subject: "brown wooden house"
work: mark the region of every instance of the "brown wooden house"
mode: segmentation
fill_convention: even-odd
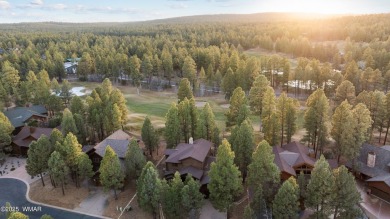
[[[296,177],[301,171],[306,175],[310,175],[312,170],[313,170],[316,159],[309,156],[309,148],[303,145],[298,142],[291,142],[282,146],[283,147],[277,146],[273,146],[273,152],[275,156],[274,161],[278,167],[281,173],[281,178],[283,182],[292,176]],[[328,160],[329,164],[332,169],[337,168],[337,162],[334,160]]]
[[[349,162],[345,165],[353,172],[354,172],[356,177],[360,179],[365,181],[368,189],[371,193],[389,202],[390,202],[390,146],[385,146],[379,147],[367,144],[363,144],[361,148],[359,157],[356,159],[355,163]]]
[[[51,128],[41,128],[37,127],[23,126],[21,130],[17,135],[13,137],[12,144],[12,153],[16,155],[18,155],[27,156],[27,152],[31,143],[34,141],[38,140],[42,135],[49,137],[51,133],[54,130]]]
[[[13,133],[14,134],[15,134],[19,133],[24,126],[26,126],[30,123],[36,123],[32,126],[46,127],[47,121],[48,121],[47,110],[44,106],[40,105],[32,105],[34,106],[26,107],[17,107],[11,108],[5,111],[4,110],[4,115],[8,118],[15,129]]]
[[[165,178],[169,179],[172,178],[175,172],[178,171],[183,179],[189,174],[194,178],[200,182],[202,186],[201,191],[206,194],[208,193],[207,189],[207,185],[210,180],[208,176],[208,172],[210,168],[210,165],[216,158],[211,156],[211,148],[213,143],[204,139],[198,139],[188,144],[186,143],[181,143],[174,149],[166,149],[165,154],[166,158],[165,163]]]
[[[88,151],[89,156],[92,161],[93,165],[94,171],[98,171],[101,162],[105,154],[106,147],[109,145],[114,150],[121,162],[122,166],[124,165],[124,161],[129,142],[133,137],[128,133],[122,130],[118,130],[116,131],[101,142],[92,148],[87,148],[84,150]]]

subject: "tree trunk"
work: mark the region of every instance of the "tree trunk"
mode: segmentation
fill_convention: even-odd
[[[40,175],[43,187],[45,186],[45,184],[43,178],[42,173],[40,173]]]
[[[281,148],[283,146],[284,134],[284,118],[282,115],[281,124]]]
[[[384,146],[386,143],[388,134],[390,126],[390,120],[388,120],[387,125],[385,137],[383,144]]]
[[[114,190],[115,201],[116,200],[118,199],[115,187]]]
[[[334,217],[332,218],[336,219],[337,218],[338,210],[338,206],[336,206],[335,209],[334,213]]]
[[[64,182],[60,183],[62,184],[62,194],[65,195],[64,188]]]

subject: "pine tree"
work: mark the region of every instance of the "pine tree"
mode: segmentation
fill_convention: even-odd
[[[77,172],[76,185],[77,183],[79,187],[79,180],[87,179],[87,181],[95,174],[93,170],[92,160],[91,160],[87,154],[83,152],[79,154],[76,161],[77,163]]]
[[[278,168],[274,162],[274,155],[272,151],[272,148],[267,141],[264,140],[259,143],[254,152],[252,156],[252,160],[248,167],[248,183],[255,193],[258,189],[260,191],[261,195],[266,201],[269,205],[272,200],[277,188],[280,181],[280,172]]]
[[[65,195],[64,186],[67,180],[67,177],[69,173],[69,169],[60,153],[56,151],[54,151],[50,156],[50,157],[48,161],[49,172],[51,176],[51,177],[56,185],[60,184],[61,186],[63,195]]]
[[[244,104],[240,106],[238,112],[236,119],[236,124],[239,125],[244,121],[250,118],[249,117],[250,112],[248,106],[245,104]]]
[[[197,127],[197,138],[202,138],[211,141],[213,136],[214,127],[216,126],[215,117],[213,112],[209,104],[210,103],[206,103],[202,110],[202,111],[200,114],[199,120],[199,124]]]
[[[128,177],[130,178],[137,179],[140,175],[142,170],[146,163],[146,159],[142,151],[137,142],[137,140],[133,139],[132,139],[129,144],[126,152],[125,159],[126,168]]]
[[[304,115],[304,127],[306,131],[305,139],[311,144],[315,152],[315,155],[317,156],[318,149],[322,153],[323,148],[327,140],[328,135],[328,131],[327,124],[329,121],[328,110],[329,112],[329,102],[322,89],[318,89],[311,94],[307,100],[306,104],[307,108]]]
[[[213,206],[220,211],[229,211],[234,199],[242,190],[241,184],[242,180],[238,168],[234,163],[234,158],[235,156],[228,141],[224,139],[218,149],[216,158],[216,162],[212,163],[209,173],[210,181],[208,188],[210,192],[210,200]]]
[[[345,156],[349,160],[351,157],[347,155],[351,154],[351,149],[353,149],[355,142],[354,135],[356,124],[356,120],[353,119],[352,107],[346,99],[337,107],[332,117],[332,128],[330,133],[332,137],[336,143],[336,153],[338,157],[338,161],[340,160],[340,156]]]
[[[61,145],[64,139],[63,135],[62,135],[61,131],[60,131],[56,128],[54,128],[51,133],[49,139],[52,146],[51,146],[54,151],[54,144],[55,146],[56,142],[59,142]]]
[[[37,141],[34,141],[30,144],[29,149],[27,152],[28,157],[26,163],[26,169],[27,173],[31,176],[35,176],[39,174],[42,182],[42,185],[45,186],[42,173],[46,171],[48,168],[48,161],[50,157],[51,151],[52,153],[50,142],[48,138],[46,136],[42,135]]]
[[[174,102],[172,104],[166,115],[165,131],[164,133],[167,146],[167,148],[172,148],[176,147],[179,142],[180,142],[181,132],[180,128],[179,111],[177,106]]]
[[[266,77],[263,75],[259,75],[255,80],[249,92],[249,104],[253,113],[258,116],[260,117],[260,131],[261,129],[261,122],[263,106],[263,102],[264,96],[270,84]]]
[[[67,81],[69,80],[64,80],[62,83],[60,95],[61,98],[63,98],[65,104],[68,104],[69,100],[70,101],[72,94],[71,90],[71,86],[69,82]]]
[[[78,141],[83,144],[86,142],[87,134],[86,128],[86,124],[82,115],[75,113],[77,114],[73,114],[74,119],[76,127],[78,131],[77,136]]]
[[[152,151],[156,150],[157,149],[158,151],[158,137],[154,129],[148,116],[147,116],[144,121],[141,132],[142,140],[144,142],[145,146],[149,151],[150,156],[152,156]]]
[[[159,202],[160,198],[161,184],[157,170],[153,163],[149,161],[144,167],[140,176],[137,181],[137,198],[140,208],[156,216],[158,210]]]
[[[75,175],[77,170],[77,158],[82,152],[82,148],[81,144],[78,143],[77,138],[76,136],[71,133],[67,134],[62,143],[57,142],[55,150],[60,153],[66,164],[69,168],[71,172],[73,177],[72,177],[73,179]]]
[[[108,145],[106,148],[104,156],[100,165],[99,171],[100,173],[100,181],[103,186],[105,191],[112,189],[114,190],[115,198],[117,201],[117,195],[116,190],[122,188],[123,186],[124,174],[122,170],[120,162],[118,157],[114,150]]]
[[[181,195],[182,199],[181,203],[183,207],[184,215],[189,217],[190,218],[198,218],[199,212],[199,211],[203,205],[204,199],[203,201],[204,197],[203,194],[199,191],[201,186],[198,181],[195,181],[191,175],[192,174],[188,174],[186,178],[186,183],[181,190]]]
[[[83,101],[80,97],[76,96],[75,96],[71,99],[70,104],[70,111],[74,114],[84,115],[84,114],[86,111],[86,107]]]
[[[187,96],[187,99],[192,99],[194,97],[191,88],[190,81],[186,78],[182,78],[180,82],[177,95],[178,95],[178,103],[179,103],[185,99]]]
[[[76,135],[78,134],[78,132],[72,112],[70,112],[68,108],[66,108],[63,113],[62,121],[61,123],[61,127],[63,135],[67,135],[68,133],[72,133]]]
[[[148,82],[149,88],[151,88],[151,83],[153,75],[153,66],[151,58],[152,58],[151,56],[144,54],[143,59],[141,65],[141,71],[146,78],[147,78]]]
[[[61,92],[61,87],[58,82],[56,78],[53,78],[50,85],[51,87],[51,88],[56,95],[59,95]]]
[[[346,80],[345,80],[337,87],[336,91],[335,98],[336,103],[339,104],[345,100],[347,100],[350,104],[354,104],[355,98],[356,98],[355,91],[355,87],[350,81]]]
[[[242,174],[242,175],[244,182],[247,175],[247,170],[248,166],[251,162],[251,158],[254,148],[254,138],[253,129],[251,123],[247,120],[245,120],[242,124],[236,127],[232,132],[229,142],[231,142],[232,148],[235,154],[235,163],[239,168]]]
[[[230,68],[229,68],[223,78],[222,83],[222,88],[225,93],[225,99],[231,99],[233,92],[237,87],[237,83],[233,70]]]
[[[182,201],[181,190],[183,189],[184,185],[181,178],[179,173],[175,171],[174,178],[168,183],[170,184],[165,183],[165,180],[162,184],[162,190],[161,192],[162,206],[164,213],[167,218],[182,218],[183,216],[183,212],[181,207]]]
[[[307,196],[305,202],[306,207],[312,208],[315,212],[316,218],[327,218],[331,214],[332,206],[332,202],[334,194],[333,193],[333,189],[335,184],[334,177],[330,171],[329,164],[326,160],[322,154],[320,158],[315,164],[314,168],[311,173],[311,178],[307,186]]]
[[[0,75],[0,79],[2,83],[4,88],[8,95],[13,95],[18,87],[20,79],[18,70],[17,70],[13,67],[9,61],[5,61],[2,66],[2,71]]]
[[[141,81],[143,77],[140,70],[141,68],[141,60],[136,56],[138,55],[134,55],[130,57],[129,62],[130,74],[134,85],[137,89],[137,93],[139,96],[139,90],[141,83]]]
[[[279,97],[277,101],[277,110],[278,118],[280,119],[281,141],[281,147],[284,143],[284,139],[285,137],[288,144],[291,140],[292,135],[295,133],[296,129],[296,123],[298,107],[298,102],[291,98],[287,97],[286,93],[283,92]]]
[[[185,97],[183,101],[179,103],[178,110],[180,126],[181,132],[184,138],[184,140],[187,144],[188,143],[191,136],[191,134],[193,131],[192,120],[193,122],[192,115],[192,108],[190,100],[189,100],[186,98]]]
[[[236,125],[237,125],[237,118],[239,114],[240,108],[243,106],[241,105],[246,105],[247,100],[246,99],[245,94],[241,87],[237,87],[233,92],[233,94],[231,98],[230,99],[230,104],[229,109],[225,114],[226,118],[227,116],[226,126],[229,127]]]
[[[197,74],[196,68],[196,64],[194,60],[190,57],[192,56],[187,56],[184,61],[182,69],[184,79],[185,78],[187,78],[192,85],[192,88],[194,91],[197,86],[197,78],[196,74]]]
[[[8,118],[1,112],[0,113],[0,153],[2,153],[6,147],[7,146],[11,144],[12,138],[11,140],[11,135],[14,129],[14,128]]]
[[[273,206],[272,210],[273,212],[273,216],[276,218],[298,218],[299,204],[299,187],[294,177],[290,177],[287,181],[285,181],[279,189],[277,193],[273,202]]]
[[[334,196],[331,203],[334,210],[334,219],[339,218],[359,218],[362,214],[361,210],[357,207],[361,201],[361,197],[359,192],[357,189],[356,183],[354,177],[348,170],[345,166],[341,166],[333,171],[333,175],[335,180],[333,191]]]

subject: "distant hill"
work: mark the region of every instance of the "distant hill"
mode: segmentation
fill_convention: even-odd
[[[266,13],[244,14],[227,14],[205,15],[200,15],[179,17],[163,19],[148,21],[145,22],[150,23],[179,23],[216,22],[273,22],[292,21],[314,19],[323,19],[335,17],[346,16],[344,15],[327,15],[323,14],[303,13],[298,13],[268,12]]]
[[[128,22],[102,22],[80,23],[49,22],[33,22],[2,24],[0,22],[0,31],[32,31],[53,32],[51,31],[60,32],[75,32],[79,31],[83,32],[88,30],[93,32],[97,31],[113,31],[114,29],[121,28],[144,27],[145,25],[174,24],[201,23],[258,23],[281,22],[313,20],[320,20],[340,17],[349,16],[351,15],[330,15],[306,13],[298,13],[269,12],[265,13],[245,14],[227,14],[205,15],[200,15],[179,17],[146,21]]]

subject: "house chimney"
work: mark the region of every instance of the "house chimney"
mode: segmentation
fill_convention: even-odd
[[[372,168],[375,167],[376,155],[374,152],[370,152],[368,153],[367,162],[367,166]]]
[[[193,138],[191,136],[189,139],[189,144],[193,144]]]

